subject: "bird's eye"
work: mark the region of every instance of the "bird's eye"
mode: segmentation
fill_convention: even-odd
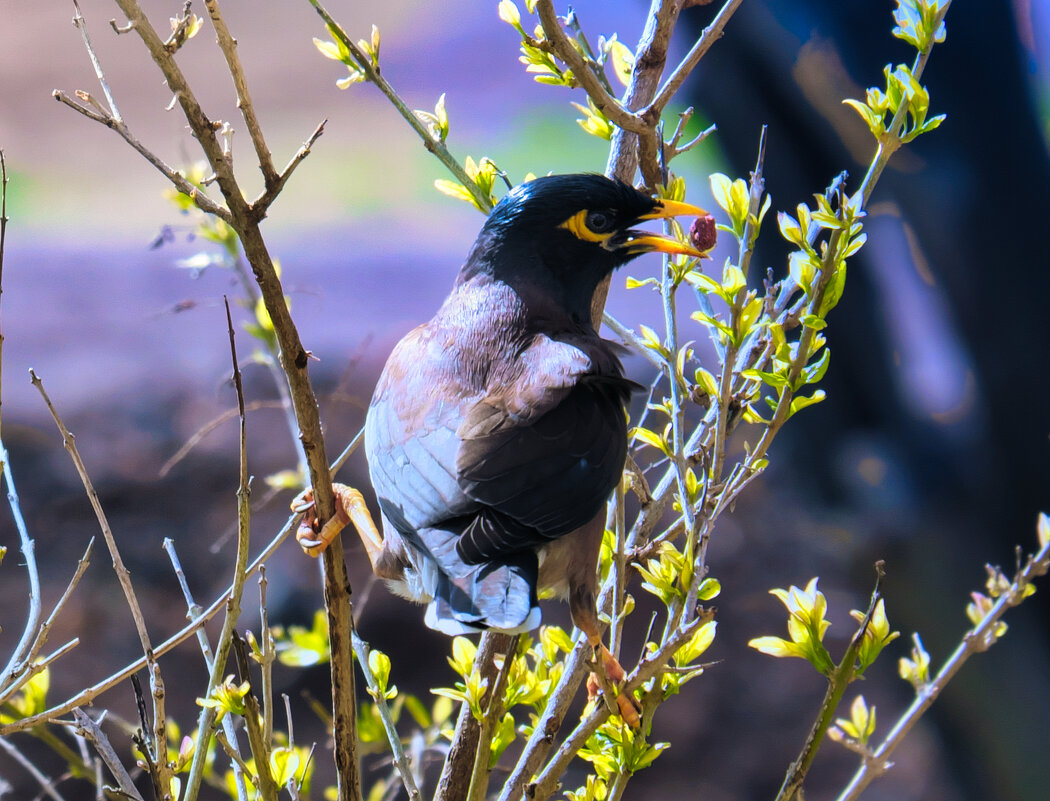
[[[594,211],[588,213],[586,217],[586,225],[589,230],[596,233],[605,233],[611,230],[614,225],[614,218],[609,214],[602,211]]]

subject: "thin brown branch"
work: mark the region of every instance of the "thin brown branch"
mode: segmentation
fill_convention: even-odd
[[[158,474],[162,478],[168,474],[172,468],[185,458],[192,449],[214,430],[230,420],[236,418],[239,412],[238,408],[232,408],[223,412],[199,428],[186,441],[161,467]],[[245,411],[250,412],[262,409],[284,409],[284,404],[280,401],[254,401],[245,405]]]
[[[264,214],[270,205],[282,190],[293,172],[311,152],[312,147],[319,137],[323,134],[327,119],[320,122],[313,132],[295,153],[281,172],[252,203],[252,207]]]
[[[256,152],[266,189],[270,190],[279,179],[273,163],[271,154],[265,140],[250,97],[246,77],[237,52],[237,42],[231,34],[219,9],[217,0],[204,0],[215,31],[218,44],[224,56],[237,93],[237,106],[241,112]]]
[[[717,130],[717,125],[713,124],[702,131],[695,137],[684,144],[679,145],[684,134],[686,126],[694,114],[694,109],[690,107],[680,113],[674,134],[670,140],[664,143],[662,159],[665,166],[680,155],[689,151],[705,140]]]
[[[95,514],[112,559],[114,569],[132,614],[139,640],[144,653],[149,655],[152,651],[142,611],[130,579],[130,573],[123,563],[119,550],[98,496],[95,490],[75,444],[75,439],[62,420],[47,394],[39,377],[30,369],[31,382],[40,393],[62,437],[64,447],[70,455],[83,484]]]
[[[171,168],[134,137],[120,115],[100,62],[91,44],[86,24],[75,1],[75,11],[74,24],[81,33],[84,45],[110,108],[105,109],[87,93],[77,92],[78,96],[94,108],[88,108],[73,101],[63,92],[56,90],[52,93],[56,99],[91,119],[113,129],[134,149],[150,162],[183,193],[192,199],[206,213],[214,214],[229,223],[231,219],[229,211],[212,200],[201,190],[190,183],[179,173]]]
[[[40,771],[32,761],[28,758],[12,743],[0,737],[0,747],[25,770],[41,786],[41,793],[54,801],[65,801],[55,788],[55,781]]]
[[[552,48],[552,52],[571,69],[575,78],[588,94],[596,106],[608,119],[621,128],[636,133],[643,133],[651,128],[641,117],[630,112],[608,93],[599,78],[576,49],[565,33],[554,9],[552,0],[538,0],[536,9],[545,35]]]
[[[243,783],[247,780],[255,787],[255,775],[236,748],[223,731],[217,731],[214,738],[229,758],[235,774],[238,778],[238,794],[244,786],[244,793],[242,797],[247,798],[247,790]],[[228,716],[224,716],[224,721]]]
[[[89,56],[97,78],[104,93],[109,107],[108,113],[116,123],[122,124],[123,120],[98,58],[91,44],[85,21],[83,17],[77,0],[73,0],[75,12],[73,23],[79,30],[86,50]]]
[[[225,155],[218,135],[221,129],[221,123],[213,122],[203,111],[180,68],[136,0],[116,0],[117,4],[147,48],[154,61],[161,69],[168,87],[174,94],[216,177],[217,182],[224,197],[230,205],[230,214],[233,215],[235,206],[240,214],[244,212],[247,202],[242,195],[235,191],[238,187],[232,171],[232,163]]]
[[[109,740],[97,722],[80,708],[72,710],[75,722],[75,732],[90,742],[108,768],[111,774],[116,781],[121,794],[127,798],[137,801],[143,801],[142,797],[135,786],[134,782],[124,766]]]
[[[647,109],[660,114],[681,87],[692,71],[715,42],[723,35],[725,26],[741,4],[743,0],[727,0],[709,26],[704,29],[701,36],[694,44],[688,53],[664,83]]]
[[[228,223],[233,222],[229,210],[212,200],[203,190],[189,182],[183,175],[169,166],[145,146],[134,136],[123,122],[119,122],[107,114],[100,114],[73,101],[62,91],[56,90],[51,94],[58,101],[89,118],[110,128],[120,135],[127,143],[159,171],[181,192],[192,199],[202,211],[216,216]]]
[[[232,162],[219,136],[222,126],[207,117],[175,60],[166,48],[136,0],[115,0],[143,42],[173,93],[206,157],[229,210],[229,223],[238,235],[257,282],[279,345],[280,361],[288,383],[319,516],[324,521],[334,516],[335,506],[316,399],[308,374],[309,354],[303,346],[287,306],[284,291],[259,228],[260,214],[244,197],[233,171]],[[349,597],[350,589],[341,541],[337,540],[324,553],[325,604],[329,619],[336,761],[340,799],[360,799],[361,793],[356,751],[356,728],[353,669],[349,633],[351,627]]]
[[[40,651],[46,643],[51,629],[58,616],[69,600],[84,574],[89,566],[95,538],[91,537],[78,563],[73,575],[49,615],[40,628],[36,643],[30,652],[29,662],[35,661]]]
[[[30,369],[32,382],[42,396],[62,436],[64,447],[70,455],[90,501],[112,559],[114,569],[132,615],[143,652],[146,658],[154,707],[154,748],[158,753],[167,748],[166,723],[164,712],[164,686],[159,665],[155,659],[141,608],[130,579],[130,572],[124,564],[108,521],[75,443],[75,439],[62,420],[43,387],[42,380]],[[159,765],[161,786],[167,787],[174,773],[165,760]]]
[[[235,335],[228,298],[224,298],[231,359],[233,367],[233,382],[236,393],[239,416],[239,480],[237,492],[238,533],[232,590],[226,606],[226,613],[216,646],[214,660],[211,665],[206,698],[222,683],[227,661],[241,609],[241,601],[245,584],[250,546],[250,487],[247,460],[247,442],[245,404],[240,370],[238,365]],[[186,782],[186,797],[195,798],[202,778],[207,756],[207,748],[201,747],[195,751]],[[212,706],[203,706],[198,721],[199,742],[206,743],[214,723],[216,711]],[[260,773],[265,772],[265,768],[260,766]]]
[[[247,800],[247,791],[244,785],[244,776],[242,770],[236,729],[232,716],[227,715],[222,718],[222,726],[226,736],[224,747],[228,752],[231,748],[238,757],[231,762],[239,801]],[[202,609],[195,601],[176,551],[173,540],[166,538],[161,545],[168,554],[188,608],[187,617],[191,620],[200,615]],[[209,674],[213,668],[214,660],[206,631],[201,626],[196,632],[199,645]],[[260,566],[260,574],[264,574],[264,567]],[[216,732],[217,739],[223,732]]]

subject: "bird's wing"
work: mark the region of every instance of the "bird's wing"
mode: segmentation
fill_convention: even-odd
[[[425,325],[413,330],[401,340],[389,358],[381,376],[367,414],[365,444],[372,483],[382,503],[397,508],[399,518],[411,529],[418,530],[470,512],[477,505],[462,492],[457,480],[455,460],[459,445],[456,429],[464,408],[472,398],[450,378],[450,371],[442,369],[445,343],[440,333]]]
[[[460,486],[480,507],[460,538],[457,551],[468,564],[490,560],[563,536],[593,519],[620,478],[626,450],[626,421],[623,407],[634,384],[623,378],[615,355],[606,344],[593,338],[585,342],[563,341],[538,334],[517,361],[518,368],[505,383],[494,386],[467,411],[457,433],[462,441],[456,467]]]
[[[442,330],[423,325],[409,333],[394,350],[379,381],[366,419],[366,446],[370,475],[380,504],[388,538],[395,537],[408,547],[405,555],[416,575],[401,591],[417,600],[429,601],[426,625],[454,636],[490,627],[508,631],[526,630],[538,626],[539,614],[536,598],[537,560],[535,554],[522,552],[481,565],[466,565],[456,552],[461,532],[473,523],[482,506],[464,493],[456,478],[456,458],[461,446],[456,431],[464,414],[482,393],[462,385],[450,366],[447,337]]]

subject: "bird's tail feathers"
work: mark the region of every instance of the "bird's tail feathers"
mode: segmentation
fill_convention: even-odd
[[[429,529],[423,538],[430,546],[429,550],[437,568],[433,573],[433,587],[428,587],[433,599],[428,607],[425,620],[427,627],[453,635],[492,629],[509,633],[516,633],[533,629],[540,624],[540,615],[536,590],[538,567],[535,552],[523,551],[503,559],[474,565],[466,565],[456,552],[455,543],[458,536],[451,532],[439,532]]]

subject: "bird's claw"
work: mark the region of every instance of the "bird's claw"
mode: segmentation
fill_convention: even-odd
[[[352,521],[361,538],[373,567],[382,545],[382,541],[360,492],[354,488],[343,484],[333,483],[332,488],[336,503],[336,514],[322,526],[318,518],[312,488],[308,488],[293,499],[291,506],[292,512],[305,514],[296,533],[297,541],[308,556],[316,557],[323,553],[345,527]]]
[[[293,499],[291,506],[292,511],[303,516],[296,533],[296,540],[307,555],[317,557],[322,554],[350,520],[343,507],[338,494],[336,495],[337,503],[336,514],[321,527],[316,511],[316,506],[312,488],[308,488]]]
[[[639,706],[631,694],[619,690],[626,678],[626,674],[619,662],[608,650],[604,645],[599,643],[595,648],[595,659],[597,671],[590,674],[587,681],[588,698],[592,701],[607,684],[615,693],[616,709],[627,724],[634,728],[638,728],[641,724]]]

